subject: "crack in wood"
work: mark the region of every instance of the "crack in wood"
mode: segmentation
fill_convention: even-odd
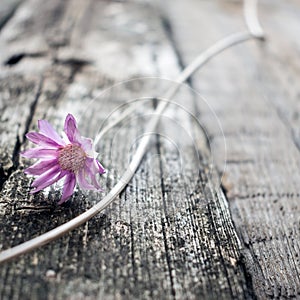
[[[7,59],[4,63],[4,65],[12,66],[18,63],[23,59],[27,57],[34,58],[38,58],[46,56],[46,52],[42,52],[28,53],[24,52],[22,53],[18,53],[14,54]]]
[[[28,115],[27,120],[25,120],[24,130],[25,131],[20,134],[16,134],[16,141],[13,149],[11,158],[12,164],[10,167],[5,170],[1,165],[0,170],[0,191],[2,190],[3,186],[5,183],[9,178],[13,172],[17,170],[19,166],[20,154],[20,150],[25,141],[25,136],[28,131],[29,127],[30,127],[33,116],[38,103],[38,100],[41,92],[42,84],[42,80],[43,82],[42,78],[39,83],[35,97],[33,102],[31,103],[30,108],[30,112]]]

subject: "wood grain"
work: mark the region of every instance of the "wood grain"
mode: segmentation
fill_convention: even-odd
[[[255,295],[258,299],[277,298],[300,298],[299,264],[299,168],[300,164],[298,130],[299,95],[296,83],[299,73],[299,66],[296,53],[300,43],[296,35],[298,31],[300,7],[296,0],[289,3],[281,1],[264,1],[260,6],[259,14],[268,38],[264,44],[250,43],[239,46],[222,54],[192,79],[192,84],[208,101],[220,120],[225,135],[227,146],[227,161],[223,159],[224,153],[220,151],[224,138],[218,134],[215,123],[211,121],[210,112],[204,105],[199,105],[200,117],[209,135],[216,158],[218,168],[221,173],[226,163],[226,171],[223,178],[222,185],[229,201],[232,217],[242,243],[246,266],[252,280]],[[233,2],[205,2],[192,0],[184,4],[179,1],[172,1],[164,8],[171,21],[174,43],[184,65],[190,62],[196,50],[206,47],[208,42],[217,41],[220,37],[235,31],[242,31],[244,26],[240,17],[241,5]]]
[[[17,9],[21,2],[21,0],[3,0],[2,2],[1,0],[0,15],[0,31],[12,17]]]
[[[3,186],[0,193],[1,221],[0,249],[6,249],[29,239],[71,219],[101,199],[101,194],[88,193],[77,190],[71,200],[61,207],[56,205],[60,195],[59,186],[37,195],[29,195],[31,180],[22,173],[29,162],[18,157],[19,150],[30,147],[23,137],[27,130],[36,130],[37,119],[46,118],[61,132],[65,115],[70,112],[76,116],[83,135],[94,137],[112,112],[116,116],[126,103],[135,99],[146,102],[133,116],[105,135],[97,146],[101,159],[108,172],[101,180],[106,192],[116,183],[127,164],[149,118],[149,113],[172,82],[160,78],[142,79],[146,76],[172,78],[180,71],[180,59],[170,37],[168,22],[157,7],[138,1],[125,3],[116,1],[48,1],[28,0],[21,4],[0,35],[1,62],[2,66],[1,112],[15,117],[2,119],[1,138],[8,141],[8,148],[1,151],[11,159],[8,173],[3,166]],[[240,250],[241,245],[233,224],[227,202],[220,187],[215,169],[211,167],[210,150],[204,133],[194,121],[195,106],[198,96],[187,87],[183,86],[176,98],[181,107],[174,103],[163,118],[158,134],[153,136],[151,147],[133,180],[123,193],[107,210],[76,230],[53,243],[1,266],[0,299],[218,299],[250,299],[254,297],[252,284]]]

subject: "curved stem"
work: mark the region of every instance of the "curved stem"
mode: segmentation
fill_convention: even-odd
[[[265,39],[265,35],[263,30],[260,24],[258,19],[257,6],[257,0],[244,0],[244,18],[249,31],[253,36],[259,39]]]
[[[151,135],[148,134],[143,137],[129,166],[119,181],[105,197],[95,205],[82,214],[67,222],[37,237],[12,248],[5,250],[0,253],[0,263],[10,260],[23,254],[27,253],[60,237],[84,223],[103,210],[119,195],[132,178],[145,154],[151,138]],[[235,45],[253,38],[257,38],[262,39],[261,35],[254,34],[251,32],[242,32],[233,34],[219,41],[202,53],[189,65],[181,72],[176,80],[177,84],[167,91],[163,98],[168,99],[173,97],[180,87],[180,85],[184,82],[196,71],[219,53]],[[146,132],[154,132],[158,124],[161,115],[168,105],[169,101],[162,101],[158,106],[154,112],[153,116],[146,128]],[[251,30],[255,29],[255,26],[251,23]],[[128,113],[129,112],[125,112],[125,118]],[[115,124],[119,122],[114,122]]]

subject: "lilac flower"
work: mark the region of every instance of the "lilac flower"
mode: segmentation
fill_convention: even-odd
[[[77,181],[81,189],[94,190],[101,190],[95,175],[105,173],[105,169],[96,158],[97,154],[94,150],[92,140],[81,136],[78,130],[75,118],[69,113],[65,119],[64,130],[66,135],[63,140],[46,120],[39,120],[38,123],[39,132],[31,132],[25,135],[29,140],[39,147],[24,151],[20,154],[27,158],[37,158],[40,160],[25,170],[26,174],[38,176],[32,183],[34,190],[30,193],[35,193],[51,185],[65,177],[61,200],[58,202],[61,204],[68,200],[73,193]]]

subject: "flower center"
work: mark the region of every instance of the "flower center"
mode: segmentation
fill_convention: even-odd
[[[76,172],[83,168],[85,164],[86,158],[86,154],[80,146],[72,144],[68,144],[70,145],[67,145],[63,148],[59,150],[58,161],[61,168],[61,169],[70,171],[75,172]]]

